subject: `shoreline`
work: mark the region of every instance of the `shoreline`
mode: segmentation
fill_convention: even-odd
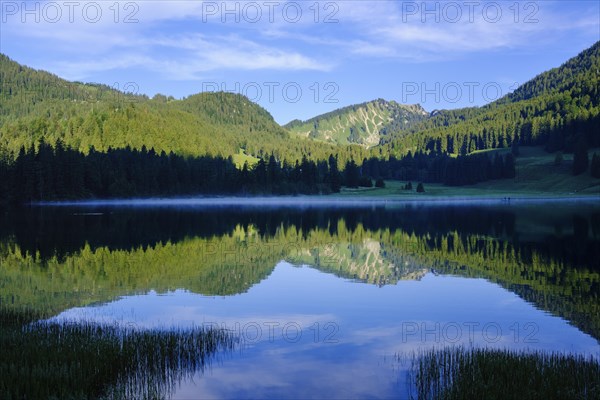
[[[406,205],[428,206],[445,205],[511,205],[553,203],[584,203],[597,202],[600,207],[600,196],[595,194],[570,196],[562,194],[552,195],[532,195],[511,193],[512,196],[488,195],[489,196],[475,195],[453,196],[444,197],[432,195],[393,195],[379,196],[357,195],[313,195],[283,196],[257,196],[251,197],[229,196],[165,197],[118,199],[73,200],[65,201],[34,202],[27,205],[31,207],[178,207],[206,207],[210,208],[239,206],[252,208],[265,207],[271,208],[292,207],[360,207]]]

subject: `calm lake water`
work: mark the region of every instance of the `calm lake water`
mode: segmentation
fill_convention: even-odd
[[[542,350],[600,356],[600,204],[584,202],[453,204],[323,204],[301,207],[297,204],[214,207],[199,204],[124,206],[97,205],[35,208],[4,214],[0,226],[0,300],[4,305],[27,306],[47,312],[53,320],[116,323],[139,328],[169,329],[200,325],[226,328],[240,338],[238,349],[221,357],[202,375],[179,383],[173,398],[407,398],[410,394],[411,355],[428,348],[460,345],[496,348]]]

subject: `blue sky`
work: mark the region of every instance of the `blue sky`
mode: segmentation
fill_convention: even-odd
[[[406,103],[420,103],[428,110],[483,105],[546,70],[559,65],[600,39],[600,2],[594,1],[456,1],[423,2],[389,1],[165,1],[14,1],[0,0],[0,52],[25,65],[50,71],[66,79],[102,83],[152,96],[161,93],[179,98],[200,92],[221,89],[242,93],[263,106],[282,124],[296,118],[304,119],[343,106],[380,98]]]

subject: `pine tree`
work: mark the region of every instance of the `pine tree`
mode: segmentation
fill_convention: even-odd
[[[344,172],[345,180],[345,186],[352,188],[358,188],[360,181],[360,176],[359,169],[354,160],[350,159],[346,164]]]
[[[513,139],[511,146],[511,152],[514,157],[515,157],[519,156],[520,151],[519,150],[519,140],[518,135],[515,134],[515,136]]]
[[[600,178],[600,155],[594,153],[591,163],[590,170],[591,175],[596,178]]]
[[[263,159],[260,159],[256,165],[255,166],[253,171],[256,178],[256,182],[259,186],[259,187],[263,188],[266,186],[267,182],[267,171],[266,164]]]
[[[272,153],[269,158],[269,161],[267,165],[267,182],[268,186],[278,185],[280,183],[280,179],[281,169],[279,164]]]
[[[586,142],[585,138],[582,134],[577,141],[575,145],[573,159],[573,167],[572,169],[573,175],[579,175],[583,173],[588,169],[589,163],[588,151]]]
[[[12,180],[8,163],[0,151],[0,206],[9,202],[9,198],[8,198],[10,186],[9,186]]]
[[[330,155],[328,160],[329,168],[329,181],[330,187],[332,192],[336,193],[340,191],[341,185],[341,177],[340,173],[338,169],[338,164],[337,157]]]

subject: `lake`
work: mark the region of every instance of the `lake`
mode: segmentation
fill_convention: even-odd
[[[182,203],[98,204],[38,207],[4,213],[0,227],[0,300],[3,306],[39,310],[49,321],[117,324],[140,330],[167,330],[198,326],[222,328],[234,334],[239,344],[213,361],[208,369],[174,383],[171,398],[409,398],[413,392],[410,376],[413,355],[431,348],[454,346],[531,350],[600,356],[600,205],[595,201],[504,202],[404,203],[374,201],[331,203],[257,201],[247,206],[224,201],[217,205],[186,200]]]

